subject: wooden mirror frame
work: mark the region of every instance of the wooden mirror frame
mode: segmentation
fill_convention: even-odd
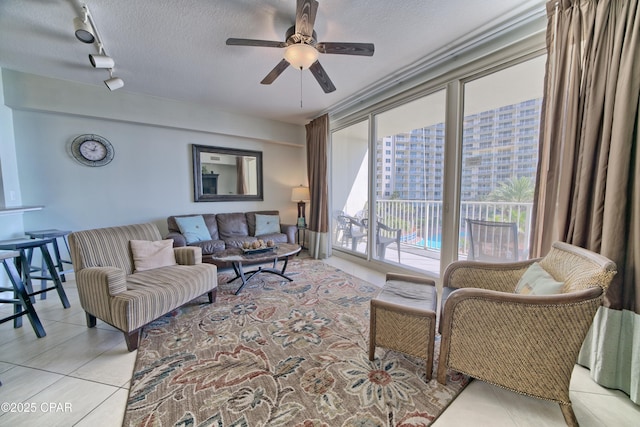
[[[238,201],[263,201],[263,196],[262,152],[258,151],[244,150],[192,144],[193,179],[194,191],[194,202],[201,202]],[[211,174],[216,186],[214,192],[203,192],[203,166],[201,162],[202,154],[206,154],[255,158],[255,193],[247,194],[239,194],[236,192],[227,192],[227,194],[218,194],[217,189],[217,182],[219,174],[215,174],[214,170]]]

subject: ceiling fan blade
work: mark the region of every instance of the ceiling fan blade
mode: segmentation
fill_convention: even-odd
[[[316,44],[316,48],[320,53],[335,54],[354,55],[365,56],[373,56],[374,52],[374,45],[370,43],[360,43],[338,42],[321,42]]]
[[[273,41],[261,40],[250,39],[232,38],[228,38],[226,41],[226,45],[243,46],[273,47],[278,48],[282,48],[288,45],[284,42]]]
[[[295,25],[295,32],[308,37],[312,37],[314,24],[316,17],[318,6],[318,2],[315,0],[297,0],[296,18]]]
[[[320,64],[317,60],[308,68],[312,73],[326,94],[335,91],[336,89],[323,67]]]
[[[260,83],[263,84],[268,85],[272,83],[289,65],[289,63],[284,59],[283,59],[276,65],[272,71],[271,70]]]

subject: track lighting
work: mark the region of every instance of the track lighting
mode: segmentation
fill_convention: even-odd
[[[105,68],[109,69],[114,67],[115,64],[113,59],[109,56],[97,54],[89,54],[90,64],[95,68]]]
[[[82,3],[83,17],[77,17],[73,18],[76,38],[81,41],[88,44],[97,43],[98,50],[98,54],[89,54],[89,61],[94,68],[109,69],[109,78],[103,82],[112,91],[120,88],[124,86],[124,82],[121,78],[113,76],[113,70],[115,63],[113,59],[106,54],[103,43],[98,31],[97,27],[87,6]]]
[[[89,20],[89,15],[87,7],[84,4],[83,7],[84,15],[82,19],[78,17],[74,18],[73,23],[74,21],[75,34],[78,40],[85,43],[93,43],[96,38],[94,30]]]
[[[109,70],[110,76],[110,78],[104,81],[105,85],[112,91],[120,88],[124,86],[124,82],[121,78],[115,77],[113,75],[112,70]]]

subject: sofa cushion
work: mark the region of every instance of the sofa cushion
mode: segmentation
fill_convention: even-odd
[[[134,263],[134,272],[139,272],[162,267],[176,265],[175,255],[173,249],[173,239],[153,241],[137,240],[130,240],[131,251]]]
[[[280,233],[280,220],[278,215],[269,215],[255,214],[256,221],[255,236],[259,236],[277,233]]]
[[[271,240],[275,243],[287,243],[289,242],[288,237],[286,234],[282,233],[273,233],[269,234],[261,235],[255,238],[260,239],[266,242],[266,241]]]
[[[127,276],[127,291],[118,293],[111,301],[112,317],[114,326],[124,331],[132,331],[207,292],[217,287],[211,285],[217,283],[217,269],[210,264],[199,264],[191,266],[184,266],[178,265],[145,271]]]
[[[526,270],[520,279],[514,292],[518,294],[543,295],[556,294],[561,293],[564,283],[556,281],[552,276],[541,267],[539,263],[535,262]]]
[[[202,215],[198,215],[194,216],[177,217],[176,222],[180,231],[185,237],[187,244],[194,243],[194,242],[211,240],[211,236],[206,225]]]
[[[249,231],[246,219],[244,213],[222,213],[215,215],[218,223],[218,231],[221,239],[226,241],[233,238],[244,237],[249,236]]]
[[[196,246],[201,248],[203,254],[211,254],[215,252],[221,251],[225,249],[225,242],[221,240],[209,240],[207,241],[195,242],[188,245],[191,246]]]
[[[250,243],[255,241],[259,239],[253,236],[235,236],[237,237],[232,237],[225,240],[226,248],[241,248],[243,247],[243,243],[246,242]]]

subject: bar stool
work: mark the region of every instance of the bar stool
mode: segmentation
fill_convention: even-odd
[[[0,287],[0,291],[13,291],[14,295],[14,299],[0,298],[0,303],[7,303],[14,304],[14,314],[10,316],[0,319],[0,324],[14,319],[14,327],[18,328],[22,326],[22,321],[21,317],[26,314],[38,338],[46,336],[46,333],[39,319],[29,296],[14,264],[9,260],[20,257],[19,251],[0,251],[0,258],[9,277],[9,279],[13,287],[12,288],[4,287]]]
[[[70,305],[63,287],[56,267],[54,264],[47,246],[51,242],[55,239],[34,239],[20,238],[18,239],[6,240],[0,241],[0,250],[5,250],[18,251],[20,255],[15,261],[15,265],[19,276],[21,277],[32,303],[35,302],[34,295],[42,294],[54,289],[57,291],[64,308],[68,308]],[[32,252],[36,248],[40,249],[45,264],[48,271],[48,276],[45,271],[41,276],[31,276],[32,269],[29,261],[30,257],[26,251]],[[36,291],[33,290],[32,279],[36,279],[53,281],[53,286]]]
[[[72,261],[62,259],[58,244],[58,238],[62,238],[63,242],[67,249],[67,253],[70,253],[67,237],[72,231],[68,231],[55,229],[45,229],[47,230],[28,231],[24,233],[32,239],[52,239],[53,255],[56,267],[61,281],[66,282],[65,274],[73,272],[73,268],[64,269],[64,264],[72,265]],[[46,265],[43,257],[40,267],[31,267],[31,271],[46,271]],[[46,288],[46,279],[41,279],[41,290]],[[29,264],[31,264],[33,250],[32,249],[28,251],[29,260]],[[41,299],[46,299],[46,293],[42,293],[40,296]]]

